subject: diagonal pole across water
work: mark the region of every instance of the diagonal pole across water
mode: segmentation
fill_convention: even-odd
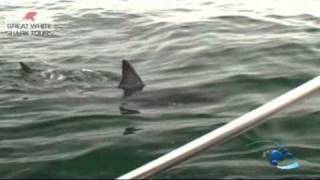
[[[147,178],[156,174],[168,168],[189,158],[194,156],[210,147],[222,142],[227,139],[233,137],[242,133],[246,131],[267,120],[266,118],[289,106],[291,104],[310,94],[315,91],[320,89],[320,76],[315,78],[284,94],[250,112],[249,112],[238,118],[219,128],[208,133],[156,159],[128,173],[117,178],[120,179],[140,179]]]

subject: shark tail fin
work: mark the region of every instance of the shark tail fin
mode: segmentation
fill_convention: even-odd
[[[118,87],[124,90],[125,94],[129,94],[136,91],[142,90],[145,85],[144,83],[139,76],[130,63],[126,60],[122,60],[122,78],[120,82]]]
[[[32,73],[33,71],[29,66],[22,62],[19,62],[20,66],[21,66],[21,70],[26,73]]]

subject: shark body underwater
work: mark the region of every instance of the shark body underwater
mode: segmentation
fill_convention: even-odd
[[[183,104],[204,103],[208,103],[216,102],[223,98],[222,92],[219,88],[211,89],[213,88],[208,89],[208,88],[202,86],[190,87],[173,87],[155,90],[143,91],[146,85],[131,64],[126,60],[122,60],[122,72],[121,79],[117,87],[112,88],[119,88],[123,90],[123,96],[121,104],[119,108],[121,114],[136,114],[140,113],[140,109],[156,108],[165,106],[169,106],[173,104]],[[23,62],[19,62],[21,71],[24,77],[32,76],[34,75],[38,77],[39,73],[29,66]],[[53,76],[59,79],[59,75],[55,74],[45,75],[50,77]]]

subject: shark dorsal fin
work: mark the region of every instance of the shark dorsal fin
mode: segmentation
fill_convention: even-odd
[[[123,89],[125,93],[126,94],[130,94],[135,91],[142,90],[145,85],[139,76],[131,65],[127,60],[122,60],[122,78],[118,87]]]
[[[32,73],[33,71],[29,66],[22,62],[19,62],[20,65],[23,72],[28,73]]]

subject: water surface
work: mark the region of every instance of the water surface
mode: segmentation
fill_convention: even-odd
[[[29,36],[11,37],[3,33],[0,37],[0,177],[5,178],[25,177],[32,178],[42,177],[49,178],[109,177],[114,178],[154,159],[234,119],[314,77],[319,75],[320,55],[319,2],[315,0],[301,1],[230,1],[197,1],[161,0],[151,1],[142,0],[132,1],[85,1],[61,0],[47,1],[33,0],[27,1],[7,0],[0,3],[0,16],[8,20],[22,18],[26,12],[37,11],[36,21],[49,22],[55,24],[55,37],[39,37]],[[220,146],[214,148],[155,177],[160,178],[294,178],[320,178],[319,153],[319,99],[317,95],[272,117],[270,121]],[[282,143],[294,154],[301,164],[301,168],[293,171],[282,171],[274,168],[260,155],[272,145],[264,144],[250,148],[245,145],[258,140],[270,140]],[[127,59],[136,69],[146,84],[141,96],[125,100],[121,90],[117,88],[121,75],[121,59]],[[34,77],[25,77],[19,70],[18,61],[24,61],[37,71]],[[121,115],[119,108],[124,103],[141,113]],[[139,129],[128,133],[128,128]]]

